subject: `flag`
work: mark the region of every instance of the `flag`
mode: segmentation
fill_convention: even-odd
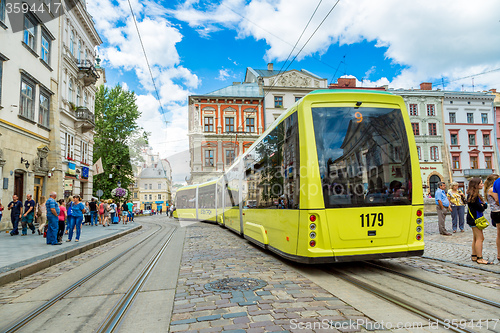
[[[100,174],[104,172],[102,164],[102,160],[100,157],[93,166],[93,170],[94,176]]]

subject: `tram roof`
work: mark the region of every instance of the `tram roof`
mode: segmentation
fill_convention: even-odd
[[[353,93],[351,94],[358,93],[364,93],[362,94],[370,93],[379,94],[394,95],[393,93],[388,91],[382,90],[378,90],[372,89],[374,90],[366,89],[319,89],[321,90],[316,90],[309,93],[310,94],[331,93]]]

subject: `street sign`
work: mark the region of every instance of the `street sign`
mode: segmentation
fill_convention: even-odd
[[[97,189],[96,194],[99,198],[104,194],[102,190],[98,190]]]

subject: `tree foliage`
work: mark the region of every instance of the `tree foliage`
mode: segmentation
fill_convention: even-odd
[[[95,101],[95,131],[93,153],[93,160],[94,164],[99,158],[102,158],[104,173],[93,177],[93,183],[94,195],[98,189],[103,190],[105,198],[110,198],[112,189],[117,187],[118,182],[121,182],[121,188],[128,188],[133,181],[133,171],[131,163],[131,155],[135,156],[136,152],[130,153],[129,148],[131,141],[140,140],[147,142],[148,133],[138,126],[137,121],[141,114],[137,106],[135,93],[130,91],[124,90],[119,84],[110,89],[104,86],[100,86],[96,94]]]

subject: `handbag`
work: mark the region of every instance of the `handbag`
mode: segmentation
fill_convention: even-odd
[[[489,223],[487,219],[483,216],[477,219],[474,219],[474,217],[471,212],[470,209],[468,209],[469,213],[474,220],[477,228],[480,230],[482,230],[488,227],[489,225]]]

